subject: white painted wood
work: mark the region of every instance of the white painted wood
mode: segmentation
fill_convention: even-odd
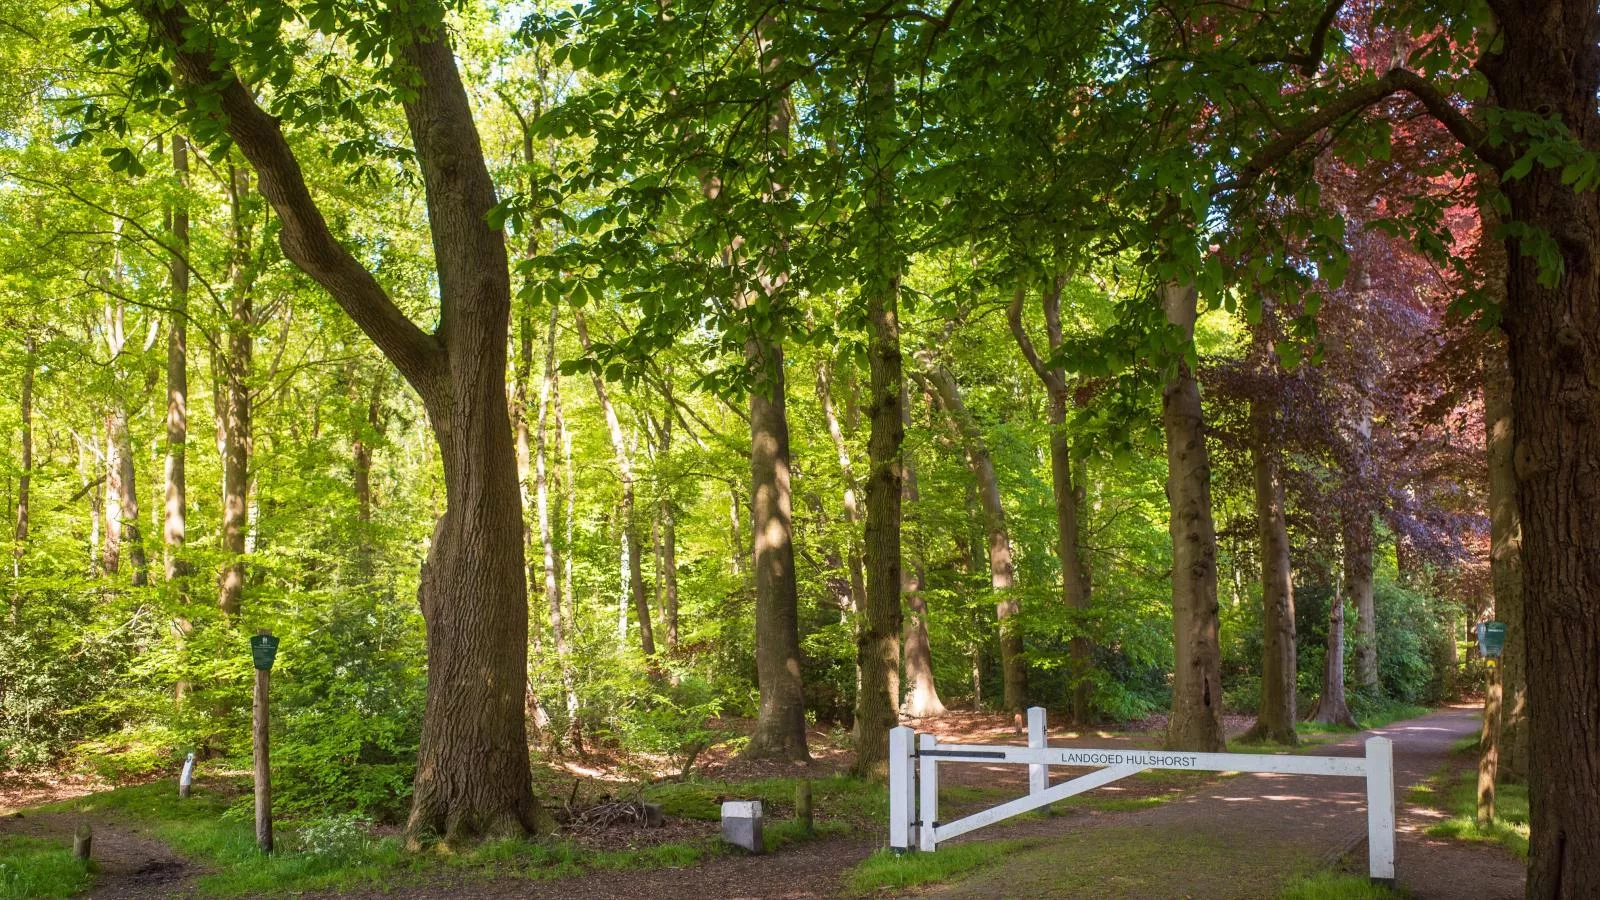
[[[1028,723],[1028,746],[1032,749],[1041,749],[1047,747],[1046,709],[1038,706],[1027,709]],[[1029,786],[1030,794],[1038,794],[1045,790],[1049,785],[1047,765],[1034,763],[1029,765]]]
[[[1033,764],[1102,767],[1121,765],[1136,765],[1141,768],[1152,768],[1203,771],[1225,771],[1361,777],[1366,775],[1366,760],[1362,757],[1317,757],[1293,755],[1197,753],[1175,751],[1085,748],[1033,748],[1008,745],[941,744],[936,748],[942,752],[989,754],[964,760],[957,756],[945,757],[946,762],[965,761],[987,764]]]
[[[1322,776],[1365,777],[1368,796],[1369,868],[1372,879],[1393,885],[1395,874],[1395,807],[1392,742],[1377,737],[1367,740],[1365,757],[1321,757],[1261,754],[1194,753],[1177,751],[1048,747],[1044,709],[1029,709],[1029,746],[946,744],[927,734],[917,735],[906,727],[891,731],[891,847],[916,846],[927,852],[935,851],[940,843],[994,823],[1104,785],[1146,769],[1252,772]],[[938,767],[941,762],[1029,765],[1029,795],[942,825],[938,824]],[[1048,785],[1049,765],[1091,767],[1099,770],[1056,785]],[[917,739],[918,774],[900,749]]]
[[[927,751],[934,750],[937,744],[936,738],[930,734],[921,734],[919,738],[920,771],[919,776],[920,797],[919,808],[920,817],[919,844],[921,850],[931,852],[937,849],[937,832],[936,825],[938,810],[938,758],[927,755]]]
[[[1041,792],[1016,799],[968,816],[937,828],[936,842],[942,842],[974,830],[1101,786],[1143,771],[1144,767],[1135,765],[1120,765],[1106,768],[1050,787]]]
[[[1372,879],[1393,884],[1395,877],[1395,807],[1392,741],[1381,737],[1373,737],[1365,741],[1368,818],[1369,875]]]
[[[912,849],[911,833],[915,807],[914,785],[912,775],[912,744],[914,740],[914,731],[905,725],[892,728],[889,735],[890,821],[889,844],[892,850],[903,851]]]
[[[186,799],[191,792],[195,762],[195,754],[191,751],[187,755],[180,774],[179,785],[179,796]]]

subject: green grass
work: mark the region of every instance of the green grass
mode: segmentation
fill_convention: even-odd
[[[7,900],[27,898],[53,898],[68,897],[87,889],[93,881],[93,873],[89,865],[74,859],[69,843],[29,837],[12,836],[0,839],[0,898]]]
[[[1403,896],[1394,890],[1372,883],[1367,877],[1325,871],[1293,878],[1278,896],[1278,900],[1389,900]]]
[[[1467,841],[1499,844],[1523,860],[1528,857],[1528,799],[1526,785],[1499,783],[1496,792],[1496,819],[1480,827],[1476,819],[1477,790],[1475,769],[1466,769],[1452,777],[1446,773],[1441,773],[1408,791],[1408,798],[1413,802],[1434,807],[1448,814],[1449,818],[1431,825],[1427,831],[1428,835]]]
[[[720,804],[723,799],[762,800],[769,821],[789,815],[793,808],[795,786],[799,779],[773,778],[744,782],[692,781],[652,785],[644,790],[644,799],[661,805],[667,816],[713,821],[720,819]],[[811,779],[814,812],[817,816],[845,820],[861,824],[881,822],[888,816],[888,793],[885,783],[841,775]]]
[[[396,838],[376,838],[361,824],[332,828],[320,823],[279,823],[275,835],[278,851],[268,856],[257,851],[252,823],[231,810],[244,784],[231,780],[198,786],[193,797],[181,801],[167,782],[117,789],[38,808],[38,813],[88,813],[111,819],[137,820],[148,834],[214,871],[197,878],[197,887],[206,895],[229,896],[351,889],[370,884],[400,885],[419,882],[444,867],[483,876],[510,875],[541,880],[577,876],[590,872],[691,866],[731,849],[712,837],[626,850],[593,851],[564,840],[496,840],[454,855],[407,853]],[[884,786],[855,779],[832,778],[813,781],[813,802],[820,818],[811,831],[782,816],[768,816],[763,838],[767,851],[854,830],[853,822],[820,817],[834,812],[854,818],[872,815],[887,802]],[[745,785],[691,784],[658,786],[645,792],[671,816],[715,820],[720,816],[719,796],[758,797],[775,807],[792,808],[793,779],[774,779]],[[50,858],[30,851],[26,868],[12,866],[34,880],[42,878]],[[0,895],[0,900],[16,896],[63,896],[35,886]],[[66,862],[71,863],[70,850],[62,850]]]
[[[375,839],[363,833],[351,833],[337,843],[302,849],[293,823],[280,824],[273,835],[279,852],[267,856],[257,849],[252,823],[230,813],[230,798],[240,785],[233,782],[212,783],[186,800],[178,798],[170,783],[164,781],[103,792],[42,807],[41,812],[72,811],[138,819],[148,826],[149,834],[172,847],[178,853],[217,870],[198,879],[198,886],[207,893],[224,896],[269,892],[340,889],[380,880],[390,881],[423,871],[427,860],[404,852],[396,839]]]
[[[1006,854],[1031,846],[1030,842],[1009,840],[954,845],[942,848],[936,853],[898,853],[888,850],[880,850],[860,863],[847,874],[846,882],[852,891],[865,894],[888,889],[899,889],[949,880],[993,864]]]

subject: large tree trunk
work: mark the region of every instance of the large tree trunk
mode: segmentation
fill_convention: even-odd
[[[654,637],[647,592],[642,573],[642,551],[636,509],[636,480],[631,457],[620,421],[601,375],[597,372],[592,380],[605,417],[623,489],[619,516],[624,545],[623,554],[626,560],[626,586],[638,624],[641,648],[647,658],[655,655]],[[590,342],[584,318],[580,310],[574,310],[577,332],[585,352],[589,350]]]
[[[189,215],[186,203],[180,201],[171,212],[171,233],[175,254],[169,265],[172,293],[166,364],[166,449],[163,521],[164,575],[169,583],[187,574],[181,555],[186,536],[187,485],[186,480],[187,408],[188,399],[187,348],[189,285]],[[184,136],[174,134],[172,158],[179,189],[186,190],[188,174],[188,146]]]
[[[33,464],[33,396],[37,362],[36,339],[30,331],[24,341],[26,357],[19,399],[21,438],[18,463],[20,471],[12,549],[12,582],[10,594],[10,620],[13,630],[20,626],[24,601],[21,579],[30,531],[30,493]]]
[[[231,286],[225,374],[223,481],[223,518],[222,545],[225,561],[219,579],[219,608],[232,618],[241,612],[246,579],[244,556],[249,522],[249,468],[253,439],[250,383],[253,375],[254,317],[250,267],[250,226],[245,209],[250,182],[248,173],[230,166],[229,196],[232,213],[233,245],[230,278]]]
[[[913,542],[910,564],[902,563],[902,592],[909,615],[905,617],[904,648],[906,693],[902,711],[905,715],[916,717],[942,716],[948,712],[937,691],[932,661],[926,598],[923,593],[925,581],[920,542]],[[902,447],[904,475],[902,497],[903,510],[920,500],[914,465]],[[903,427],[909,423],[908,392],[902,377],[900,405]]]
[[[1013,335],[1030,366],[1046,386],[1049,399],[1050,451],[1053,496],[1056,514],[1058,558],[1061,570],[1063,604],[1078,617],[1086,615],[1090,606],[1089,582],[1079,537],[1082,491],[1074,484],[1072,453],[1066,423],[1070,400],[1065,374],[1060,367],[1047,365],[1036,350],[1023,324],[1022,305],[1026,292],[1019,288],[1008,310],[1008,321]],[[1092,719],[1093,667],[1093,643],[1083,631],[1085,625],[1080,618],[1074,625],[1074,633],[1069,645],[1072,663],[1072,722],[1083,725]],[[1060,313],[1060,301],[1064,280],[1058,276],[1045,292],[1043,303],[1049,346],[1053,354],[1060,349],[1063,338]]]
[[[777,344],[754,336],[746,345],[759,383],[750,396],[753,539],[756,597],[756,657],[760,697],[757,724],[743,755],[747,758],[808,759],[798,620],[798,603],[791,530],[790,442],[786,412],[782,348]]]
[[[403,106],[423,179],[438,279],[440,328],[427,335],[404,315],[360,262],[332,236],[277,121],[257,106],[248,88],[228,66],[203,49],[206,27],[177,3],[141,8],[154,25],[191,97],[205,85],[221,109],[221,123],[259,173],[261,192],[277,211],[284,254],[323,286],[401,371],[425,402],[441,455],[447,507],[437,523],[418,591],[428,641],[428,687],[408,831],[412,845],[436,835],[452,846],[486,835],[521,834],[534,829],[538,806],[532,791],[523,700],[527,658],[528,616],[515,453],[506,405],[506,338],[511,306],[505,236],[488,224],[496,201],[467,96],[443,29],[426,26],[396,46],[412,76]]]
[[[743,755],[748,758],[808,759],[799,637],[797,588],[792,540],[792,507],[789,427],[787,416],[783,347],[781,341],[752,321],[745,342],[746,361],[755,380],[750,394],[751,464],[751,502],[756,602],[756,657],[760,697],[757,724]],[[793,109],[787,89],[775,89],[766,105],[764,161],[767,175],[763,199],[770,203],[782,200],[787,188],[778,180],[776,162],[786,154]],[[735,301],[748,311],[761,293],[769,310],[785,304],[786,273],[776,265],[776,248],[763,248],[756,262],[754,280]],[[762,78],[773,79],[783,63],[769,36],[777,20],[770,12],[758,23],[755,36]]]
[[[1563,176],[1563,167],[1538,164],[1524,177],[1505,181],[1501,189],[1510,201],[1511,218],[1547,243],[1534,246],[1508,235],[1508,290],[1502,323],[1508,335],[1513,388],[1514,454],[1520,519],[1526,658],[1531,831],[1528,898],[1600,897],[1600,564],[1600,391],[1600,193],[1575,191]],[[1499,51],[1481,61],[1499,107],[1511,113],[1561,122],[1591,154],[1600,146],[1600,122],[1593,99],[1600,84],[1600,49],[1596,48],[1594,4],[1568,0],[1563,3],[1517,3],[1499,12]],[[1541,272],[1545,248],[1560,255],[1560,272]]]
[[[1252,456],[1259,553],[1261,559],[1263,658],[1257,721],[1244,737],[1246,741],[1266,740],[1291,745],[1298,744],[1296,703],[1297,669],[1293,581],[1282,485],[1272,423],[1274,412],[1271,401],[1258,399],[1251,402]]]
[[[855,707],[856,774],[877,777],[887,775],[889,730],[898,725],[902,580],[903,411],[903,372],[898,305],[905,256],[895,234],[899,141],[895,113],[894,28],[881,28],[864,59],[867,71],[861,108],[867,131],[863,174],[867,187],[865,222],[868,233],[865,258],[870,260],[860,284],[869,326],[869,468],[866,487],[865,564],[864,593],[857,593],[857,662],[861,680]],[[846,512],[854,525],[852,484]],[[847,462],[843,443],[837,437],[843,462]],[[852,571],[858,568],[858,559],[851,558]]]
[[[1166,486],[1170,510],[1169,528],[1173,557],[1172,585],[1175,664],[1171,716],[1165,742],[1167,748],[1218,753],[1225,748],[1217,592],[1216,541],[1210,489],[1210,472],[1202,406],[1197,381],[1186,360],[1179,360],[1163,394],[1163,420],[1169,469]],[[1191,285],[1166,284],[1161,290],[1167,320],[1192,341],[1197,313],[1195,288]]]
[[[1013,726],[1020,728],[1027,695],[1027,675],[1020,615],[1020,602],[1014,591],[1015,576],[1011,545],[995,469],[980,430],[961,400],[954,376],[928,351],[919,351],[918,358],[935,390],[940,403],[961,434],[968,465],[974,476],[986,534],[991,584],[995,596],[997,621],[999,625],[1004,709],[1013,715]]]
[[[1491,544],[1490,563],[1496,619],[1508,625],[1500,663],[1502,698],[1499,770],[1501,779],[1521,783],[1528,779],[1528,718],[1526,676],[1526,638],[1520,553],[1522,539],[1517,507],[1517,484],[1514,460],[1513,387],[1503,337],[1494,333],[1484,352],[1484,414],[1488,461]]]

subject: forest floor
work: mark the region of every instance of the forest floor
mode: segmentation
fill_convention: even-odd
[[[664,804],[671,825],[647,831],[574,831],[560,850],[521,844],[439,864],[393,852],[370,854],[319,882],[315,863],[282,853],[263,866],[249,862],[248,824],[224,846],[193,829],[193,806],[178,807],[165,783],[68,799],[93,787],[73,782],[46,789],[0,783],[0,840],[68,840],[79,821],[92,821],[99,872],[89,896],[119,898],[278,893],[334,897],[696,897],[833,897],[869,890],[955,897],[1277,897],[1294,881],[1320,869],[1364,873],[1364,795],[1358,779],[1147,772],[942,846],[940,855],[872,856],[884,844],[880,792],[838,775],[850,759],[819,733],[817,759],[806,766],[747,764],[713,754],[704,761],[696,781],[645,788],[643,798]],[[1522,863],[1497,845],[1436,839],[1424,833],[1448,814],[1428,804],[1427,784],[1448,785],[1474,758],[1455,751],[1477,731],[1478,710],[1460,706],[1366,732],[1309,736],[1310,753],[1356,756],[1365,737],[1378,733],[1396,742],[1400,882],[1410,897],[1496,899],[1522,896]],[[1023,767],[974,764],[941,767],[944,811],[973,811],[1026,791]],[[732,855],[716,846],[715,806],[723,798],[764,798],[772,853],[761,856]],[[949,740],[977,743],[1022,742],[1003,717],[957,714],[917,726]],[[1051,729],[1051,746],[1155,746],[1157,724],[1128,731]],[[809,840],[788,823],[794,778],[813,779],[819,828]],[[561,774],[589,795],[609,768],[602,758]],[[913,877],[862,878],[866,867],[926,866],[936,860],[948,869]],[[205,802],[220,814],[233,799],[220,783]],[[880,886],[952,878],[948,883],[885,889]],[[17,812],[44,800],[66,801]]]

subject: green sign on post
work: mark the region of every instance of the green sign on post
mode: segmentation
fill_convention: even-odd
[[[255,669],[265,671],[271,670],[279,643],[279,639],[275,636],[267,634],[259,634],[250,637],[251,652]]]
[[[1496,621],[1477,623],[1477,635],[1480,654],[1487,659],[1496,659],[1502,655],[1506,632],[1506,624]]]

